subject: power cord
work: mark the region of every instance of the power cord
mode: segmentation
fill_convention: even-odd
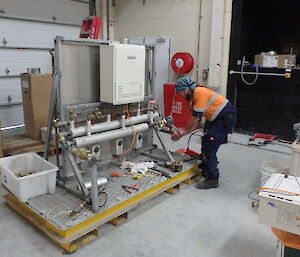
[[[126,112],[131,126],[133,130],[133,132],[132,141],[130,145],[121,155],[126,155],[133,147],[135,143],[136,137],[136,129],[133,122],[132,123],[131,118],[128,105],[126,105]]]
[[[248,198],[254,201],[257,201],[258,203],[259,199],[257,199],[250,196],[254,193],[258,194],[257,193],[257,191],[253,191],[248,194]]]
[[[201,129],[197,129],[199,130],[196,130],[192,133],[191,134],[188,139],[187,148],[188,151],[190,147],[190,141],[193,135],[200,131],[201,131]]]
[[[249,86],[254,85],[257,81],[259,73],[258,72],[258,65],[255,65],[256,69],[255,79],[251,82],[246,81],[244,77],[244,73],[245,59],[245,55],[242,60],[241,73],[241,78],[244,83]]]

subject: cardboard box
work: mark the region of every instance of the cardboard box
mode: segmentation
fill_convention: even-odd
[[[283,68],[294,68],[296,65],[296,55],[288,54],[267,55],[266,55],[258,54],[254,56],[254,63],[262,67],[267,67],[274,68],[272,67]]]
[[[29,74],[21,74],[21,84],[22,90],[23,106],[25,126],[25,134],[29,137],[35,140],[41,140],[41,132],[40,128],[45,127],[47,123],[50,102],[52,82],[52,74]]]

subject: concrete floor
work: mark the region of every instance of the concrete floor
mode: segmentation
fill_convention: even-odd
[[[96,256],[115,257],[120,256],[171,257],[242,257],[275,257],[277,241],[268,227],[258,224],[256,210],[250,207],[251,201],[247,197],[248,193],[259,187],[260,165],[265,159],[271,159],[289,162],[289,155],[282,153],[266,151],[237,144],[236,143],[245,142],[248,137],[241,135],[233,135],[234,143],[230,143],[221,147],[218,154],[219,158],[221,175],[219,188],[205,191],[198,190],[192,185],[182,185],[180,190],[176,195],[163,194],[130,212],[128,222],[118,227],[108,224],[100,230],[101,235],[98,239],[74,253],[73,257],[87,256],[92,257]],[[34,228],[26,221],[4,204],[4,200],[0,197],[0,227],[1,257],[11,257],[20,256],[24,257],[57,256],[65,256],[64,251],[53,243],[45,236]],[[176,143],[169,141],[169,135],[165,134],[164,136],[172,150],[186,145],[187,137]],[[192,148],[196,150],[200,147],[200,136],[194,136],[192,142]],[[0,185],[0,196],[4,195],[7,191]],[[277,147],[276,151],[285,150],[284,148]]]

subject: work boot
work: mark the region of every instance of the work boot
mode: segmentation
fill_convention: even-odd
[[[213,179],[209,179],[207,180],[203,180],[197,183],[196,188],[200,189],[204,189],[217,188],[219,186],[218,179],[212,180]]]

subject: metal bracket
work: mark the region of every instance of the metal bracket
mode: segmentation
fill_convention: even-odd
[[[12,98],[9,94],[7,99],[10,104],[12,100]]]
[[[8,67],[6,67],[5,72],[6,75],[9,75],[10,71]]]
[[[91,191],[92,207],[94,212],[97,213],[99,210],[99,193],[97,181],[98,176],[97,171],[97,165],[94,163],[92,163],[91,166]]]
[[[171,162],[175,162],[175,161],[169,150],[166,148],[165,144],[162,139],[160,135],[157,127],[154,127],[154,130],[163,148],[167,154]]]
[[[0,8],[0,14],[3,15],[6,13],[6,12],[4,8]]]
[[[85,186],[83,178],[78,167],[75,159],[73,155],[70,151],[67,151],[67,154],[66,154],[70,162],[76,177],[78,184],[79,184],[83,194],[86,198],[89,196],[89,193],[86,187]]]
[[[4,36],[2,43],[3,41],[3,46],[6,46],[8,42],[7,41],[5,37]]]

